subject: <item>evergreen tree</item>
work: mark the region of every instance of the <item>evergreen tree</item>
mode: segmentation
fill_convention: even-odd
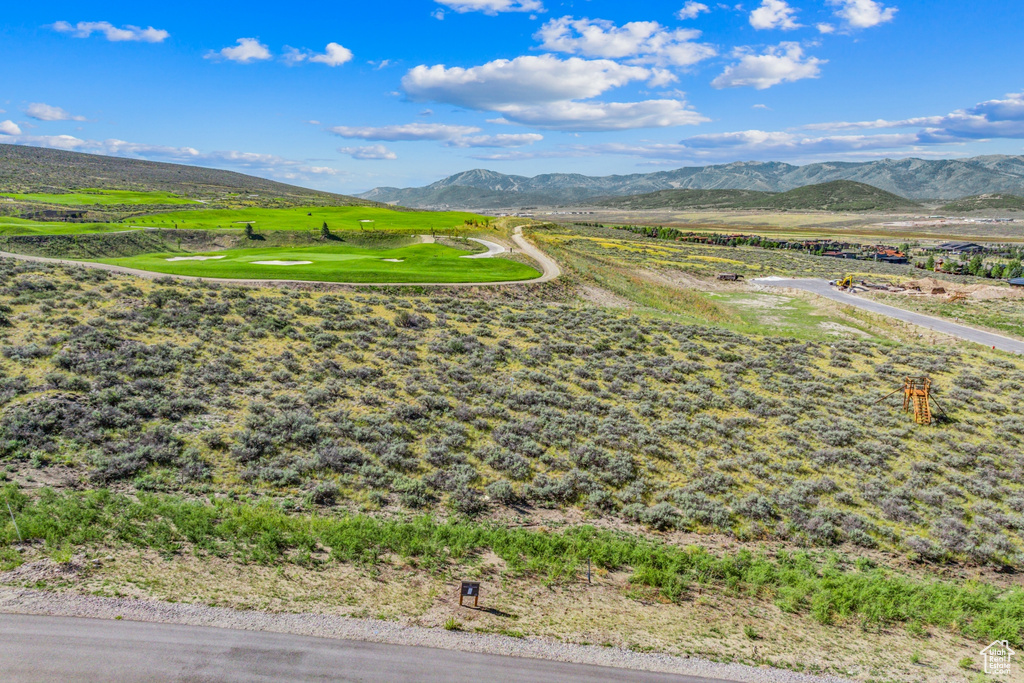
[[[982,257],[979,255],[975,255],[970,261],[967,267],[967,272],[975,276],[982,274],[984,266]]]

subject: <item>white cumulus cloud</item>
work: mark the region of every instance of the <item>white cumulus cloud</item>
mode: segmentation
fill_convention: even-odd
[[[628,58],[634,63],[645,63],[676,66],[689,66],[718,54],[713,46],[695,42],[702,34],[699,30],[689,29],[670,30],[653,21],[637,21],[618,26],[606,20],[577,19],[567,16],[546,23],[534,36],[545,50],[580,55],[593,58],[622,59]]]
[[[340,66],[352,60],[353,56],[352,51],[336,42],[327,43],[324,53],[318,54],[308,50],[302,50],[289,47],[285,48],[284,60],[293,65],[308,61],[308,62],[325,64],[332,67]]]
[[[819,77],[821,65],[828,61],[804,55],[801,44],[794,42],[783,42],[777,46],[769,47],[763,54],[754,54],[740,50],[736,53],[739,58],[739,62],[726,68],[723,73],[713,80],[711,85],[718,89],[734,87],[752,87],[758,90],[763,90],[784,82],[794,82],[800,80]]]
[[[543,5],[539,0],[436,0],[436,2],[458,13],[481,12],[490,15],[507,12],[545,12]],[[443,10],[440,15],[439,19],[443,19]]]
[[[255,38],[238,38],[236,46],[226,47],[218,51],[211,51],[203,57],[209,59],[224,59],[244,64],[259,61],[271,60],[272,55],[268,47]]]
[[[689,20],[697,18],[702,13],[709,13],[710,11],[709,7],[702,3],[690,0],[678,11],[676,15],[679,20]]]
[[[0,121],[0,134],[5,135],[17,136],[23,134],[20,128],[17,124],[10,120]]]
[[[800,27],[795,18],[797,10],[788,5],[784,0],[762,0],[761,6],[751,12],[749,19],[750,24],[756,29],[761,30],[773,29],[792,30]]]
[[[25,114],[31,118],[42,121],[86,121],[85,116],[73,115],[60,107],[50,105],[43,103],[31,103],[24,109]]]
[[[847,28],[858,29],[870,28],[893,20],[898,10],[894,7],[886,7],[876,0],[828,0],[828,4],[838,7],[834,14],[841,19]]]
[[[79,22],[75,24],[65,21],[57,21],[49,27],[60,33],[65,33],[77,38],[87,38],[96,33],[102,34],[109,42],[137,42],[160,43],[167,39],[171,35],[166,30],[156,29],[151,26],[146,28],[130,25],[117,27],[107,21],[89,22]]]
[[[516,106],[595,97],[610,89],[650,78],[654,74],[646,68],[623,65],[611,60],[587,60],[576,58],[562,60],[552,55],[518,57],[512,60],[501,59],[471,68],[420,65],[410,70],[401,81],[407,94],[414,100],[432,100],[469,108],[498,111],[507,106]]]
[[[678,99],[663,99],[634,102],[607,102],[587,101],[612,89],[636,81],[646,81],[651,85],[663,84],[674,77],[663,70],[626,65],[608,59],[588,60],[575,57],[563,60],[550,55],[522,56],[512,60],[496,60],[480,66],[469,68],[421,65],[410,70],[403,79],[403,86],[410,99],[437,101],[477,110],[501,113],[500,123],[516,123],[555,130],[580,131],[620,130],[693,124],[706,120]]]
[[[342,147],[337,150],[341,153],[348,155],[355,159],[362,160],[396,160],[398,155],[383,145],[369,145],[371,146],[347,147]]]

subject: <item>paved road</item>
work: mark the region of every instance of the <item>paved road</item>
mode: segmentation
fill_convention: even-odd
[[[275,284],[295,284],[349,286],[395,287],[406,286],[433,287],[473,287],[535,284],[549,281],[561,276],[561,270],[556,262],[526,240],[522,234],[522,225],[516,228],[512,238],[522,251],[532,257],[542,268],[541,277],[526,280],[483,282],[447,283],[431,282],[385,282],[381,283],[363,282],[352,283],[328,281],[281,279],[250,279],[201,277],[161,273],[103,263],[51,258],[0,251],[0,258],[8,258],[26,261],[76,266],[135,276],[149,279],[168,278],[190,281],[208,281],[229,284],[237,284],[261,286],[271,286]],[[433,238],[423,236],[423,242],[433,242]]]
[[[1016,353],[1024,353],[1024,342],[1001,335],[948,321],[944,319],[909,311],[855,295],[840,291],[829,285],[826,280],[813,279],[761,278],[752,280],[755,284],[772,287],[793,288],[811,292],[839,302],[910,323],[945,334],[1005,351]]]
[[[724,683],[711,679],[418,647],[308,637],[285,634],[137,622],[0,614],[0,678],[6,683],[57,681],[72,683],[83,681],[153,682],[347,681],[376,682],[457,683],[513,682],[520,683]]]
[[[484,245],[488,250],[482,253],[467,255],[460,258],[469,259],[490,258],[500,254],[506,252],[507,248],[500,244],[487,240],[475,238],[467,238],[471,241]]]

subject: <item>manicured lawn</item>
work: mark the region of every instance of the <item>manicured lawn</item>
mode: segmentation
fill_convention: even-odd
[[[0,236],[47,235],[59,235],[113,232],[125,231],[130,228],[125,224],[105,223],[77,223],[55,222],[41,222],[9,217],[0,217]]]
[[[277,230],[320,230],[325,221],[332,231],[366,230],[414,232],[423,234],[435,231],[441,232],[462,226],[467,219],[482,219],[475,214],[460,212],[402,212],[372,207],[316,207],[217,209],[165,213],[133,218],[132,224],[150,227],[171,227],[175,225],[190,229],[240,229],[250,222],[256,231]],[[374,223],[359,223],[363,219]]]
[[[107,263],[157,272],[215,278],[314,280],[340,282],[487,282],[530,279],[540,276],[536,269],[504,258],[466,259],[459,257],[470,253],[438,244],[420,244],[392,249],[371,249],[338,244],[320,244],[315,246],[230,250],[197,254],[168,253],[100,260]],[[256,263],[261,261],[308,261],[312,263],[291,265],[271,265]],[[167,260],[184,257],[213,256],[222,258],[207,260]]]
[[[195,200],[183,198],[178,195],[164,192],[142,192],[115,190],[84,189],[71,193],[54,194],[44,193],[19,194],[3,193],[0,197],[9,197],[20,200],[42,202],[51,204],[70,205],[143,205],[147,204],[162,205],[172,205],[199,204]]]

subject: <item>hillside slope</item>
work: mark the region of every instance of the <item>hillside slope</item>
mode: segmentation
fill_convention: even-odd
[[[867,184],[846,180],[838,180],[794,189],[787,192],[767,197],[762,204],[764,208],[794,210],[854,211],[881,210],[895,210],[915,208],[918,204],[897,195]]]
[[[841,180],[798,188],[784,193],[772,193],[744,190],[664,190],[648,194],[604,199],[593,202],[597,206],[630,210],[653,209],[754,209],[843,211],[894,210],[917,208],[917,203],[862,183]]]
[[[543,204],[555,206],[578,204],[599,197],[638,195],[671,189],[714,190],[743,190],[780,193],[801,187],[841,180],[855,181],[910,199],[949,199],[989,193],[1024,194],[1024,156],[991,155],[957,160],[888,159],[864,163],[826,162],[799,166],[778,162],[739,162],[722,165],[683,168],[646,174],[617,175],[594,177],[575,174],[548,174],[531,177],[508,175],[482,169],[463,172],[419,188],[379,187],[357,196],[365,199],[422,208],[495,208]],[[463,189],[454,200],[451,193],[455,187]]]
[[[596,206],[621,209],[638,210],[660,208],[683,209],[730,209],[742,205],[761,202],[772,196],[772,193],[748,190],[715,190],[673,189],[644,194],[621,197],[598,198],[591,203]]]
[[[940,211],[952,213],[961,213],[991,210],[999,210],[1024,211],[1024,197],[1011,194],[999,193],[993,193],[967,197],[957,200],[940,207]]]
[[[374,203],[362,199],[309,189],[225,170],[96,155],[34,147],[0,144],[0,192],[22,193],[35,192],[59,192],[88,188],[167,192],[195,198],[203,198],[231,193],[268,195],[295,203],[307,203],[331,205],[365,205]]]

